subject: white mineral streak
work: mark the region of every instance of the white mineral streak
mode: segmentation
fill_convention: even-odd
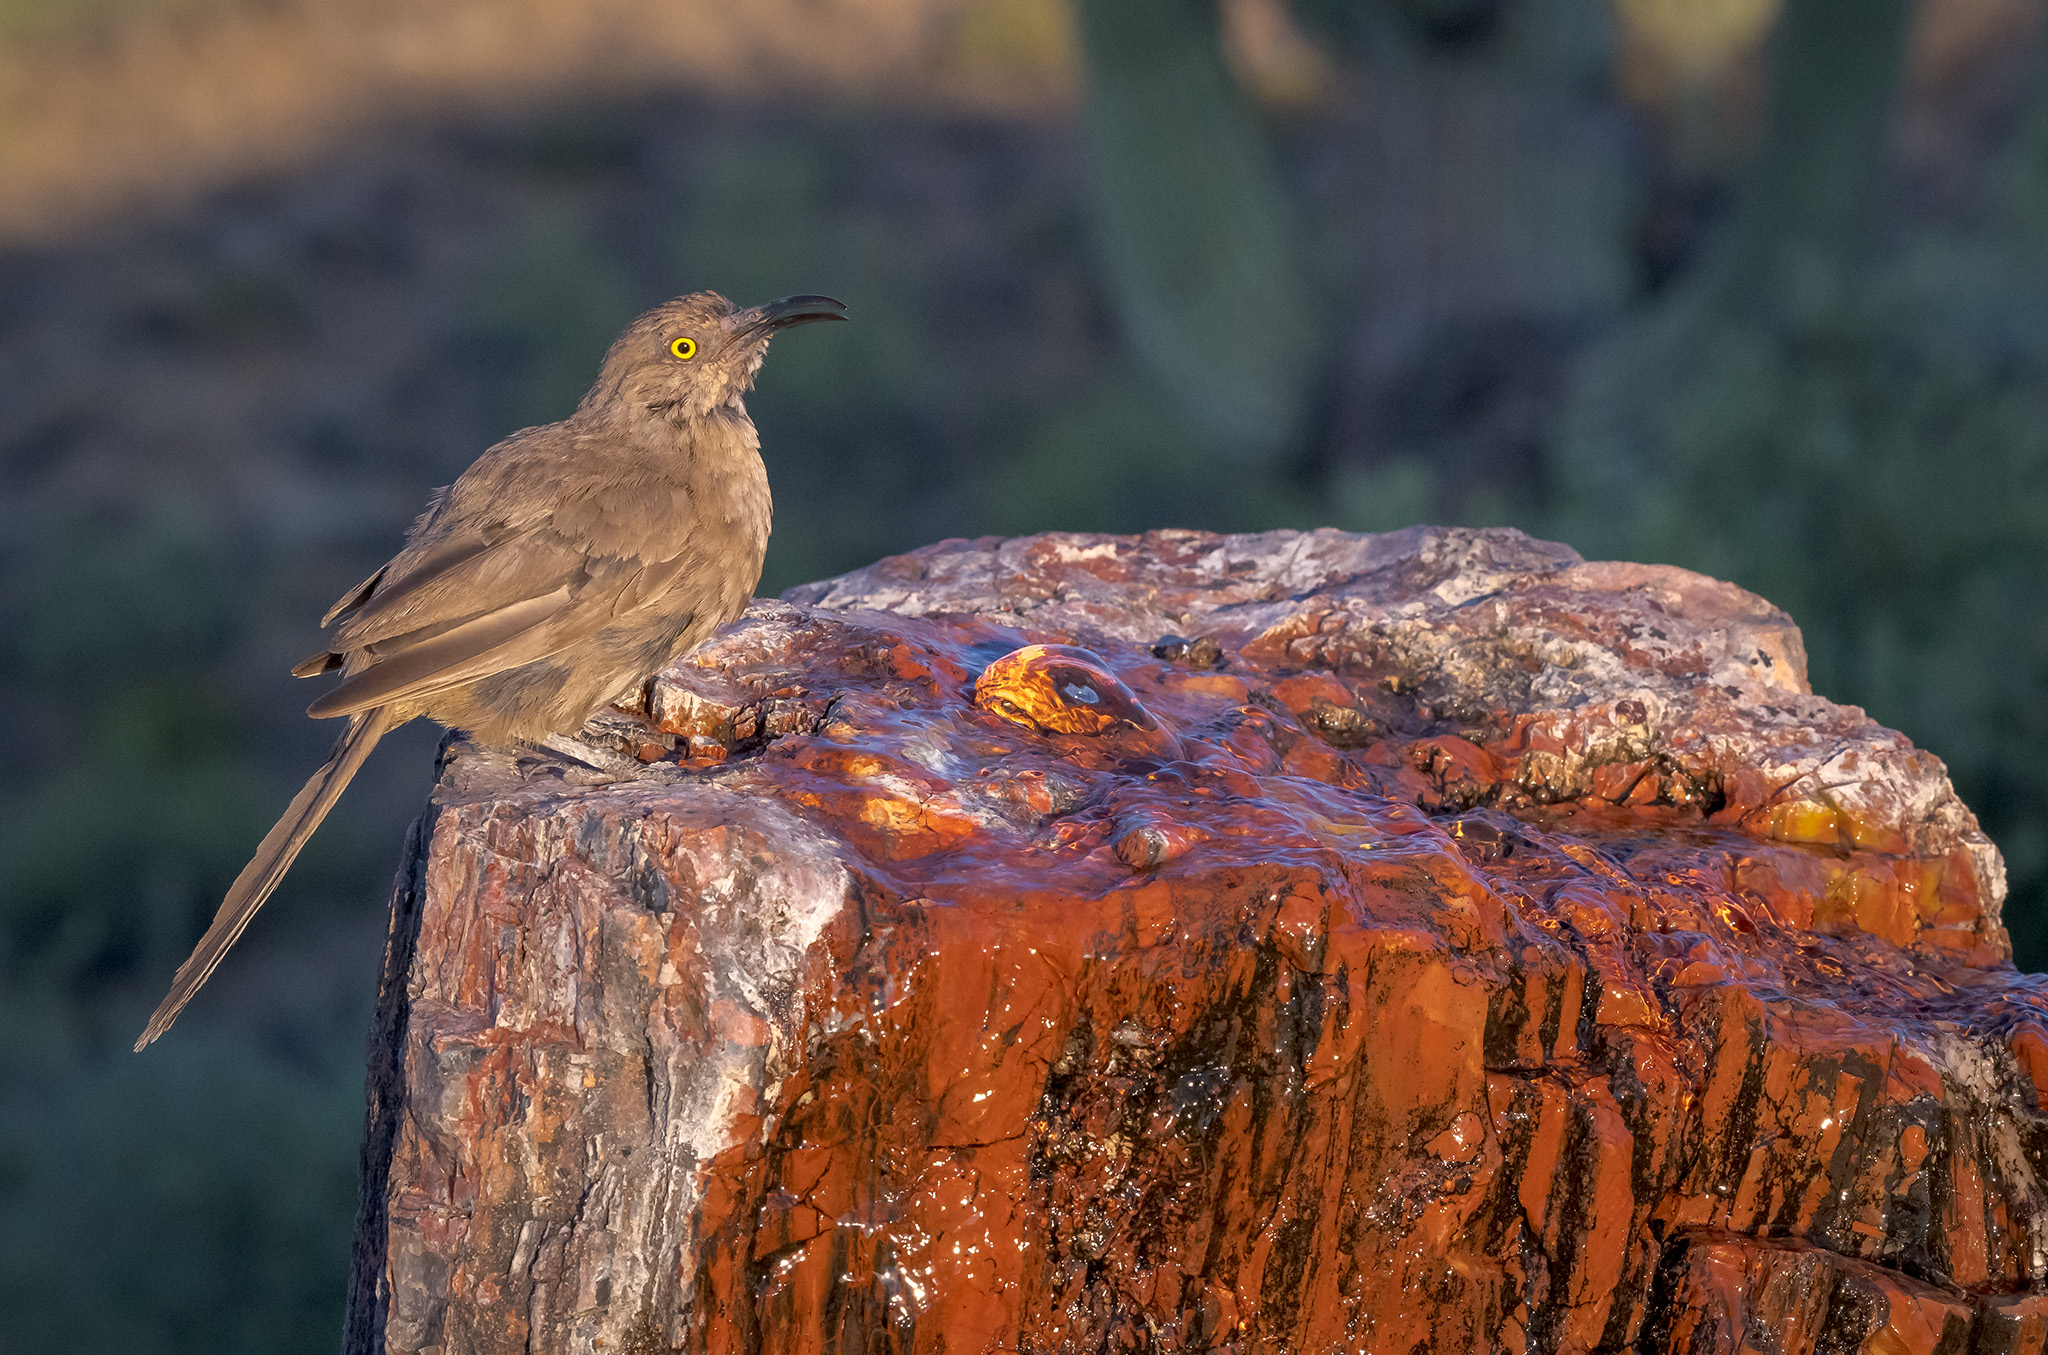
[[[1968,1126],[1988,1148],[1990,1161],[2006,1181],[2035,1181],[2036,1167],[2021,1139],[2021,1126],[2013,1113],[2014,1098],[2006,1061],[1994,1055],[1980,1036],[1936,1029],[1921,1049],[1929,1055],[1942,1077],[1948,1104],[1956,1112],[1951,1123]],[[2048,1217],[2036,1214],[2028,1216],[2029,1264],[2036,1275],[2048,1269]]]
[[[848,900],[849,878],[833,841],[777,804],[706,787],[692,802],[692,824],[674,834],[670,868],[697,881],[699,893],[678,905],[693,911],[709,973],[706,992],[677,985],[657,995],[649,1013],[649,1127],[661,1167],[654,1172],[637,1167],[633,1176],[653,1195],[648,1213],[662,1220],[661,1246],[620,1248],[623,1257],[661,1262],[662,1272],[618,1277],[628,1302],[613,1301],[611,1312],[625,1316],[644,1310],[671,1314],[666,1335],[673,1345],[683,1342],[687,1305],[659,1303],[662,1294],[689,1294],[697,1252],[693,1224],[707,1163],[744,1140],[737,1122],[759,1109],[760,1090],[779,1079],[803,1035],[800,1000],[807,951]],[[731,1018],[710,1022],[709,1039],[692,1039],[676,1028],[670,996],[706,1014],[723,1002],[743,1012],[766,1037],[765,1044],[737,1035]],[[637,1289],[647,1303],[630,1301]]]
[[[698,1251],[695,1233],[706,1165],[752,1133],[763,1090],[780,1078],[803,1037],[801,995],[807,952],[846,902],[850,881],[832,840],[776,802],[700,785],[683,810],[644,783],[589,793],[572,816],[500,819],[511,804],[536,794],[502,753],[466,750],[457,791],[437,817],[431,859],[488,862],[485,871],[429,868],[423,928],[457,938],[426,948],[444,963],[414,968],[411,1009],[414,1123],[448,1179],[478,1169],[479,1158],[517,1164],[525,1209],[498,1285],[530,1288],[537,1351],[626,1350],[658,1313],[669,1345],[684,1341]],[[392,1231],[393,1305],[384,1348],[399,1352],[430,1340],[448,1303],[434,1241],[403,1223]],[[515,1051],[518,1094],[502,1112],[479,1107],[475,1070],[500,1047]],[[477,978],[452,956],[489,956],[489,1030],[480,1032],[461,1013],[464,986]],[[583,1137],[573,1190],[560,1194],[562,1147]],[[697,954],[680,967],[667,953],[676,926],[694,932]],[[520,909],[517,946],[508,950],[502,899]],[[427,1213],[453,1224],[465,1211],[437,1208]],[[465,1149],[449,1133],[475,1136]]]

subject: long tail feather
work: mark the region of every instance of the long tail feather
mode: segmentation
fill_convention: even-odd
[[[139,1052],[164,1033],[208,978],[285,875],[288,868],[392,722],[384,707],[355,715],[325,764],[312,776],[265,838],[227,893],[210,927],[177,973],[167,995],[155,1011],[134,1048]]]

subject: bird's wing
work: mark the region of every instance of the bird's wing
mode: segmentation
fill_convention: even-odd
[[[669,476],[619,462],[620,449],[554,427],[518,433],[488,452],[440,496],[415,530],[437,539],[409,549],[341,600],[329,650],[297,668],[303,674],[344,668],[343,679],[309,709],[316,717],[354,713],[522,666],[559,652],[630,612],[659,603],[702,557],[688,549],[697,512],[688,490]],[[656,542],[677,542],[678,554],[650,561],[648,547]]]
[[[690,553],[652,563],[608,557],[582,559],[574,568],[533,568],[534,542],[528,541],[526,568],[516,577],[528,586],[502,590],[526,593],[453,621],[438,621],[351,649],[359,666],[308,708],[315,718],[354,714],[544,659],[634,611],[660,601],[698,558]],[[567,548],[555,552],[555,565],[569,564]],[[551,580],[556,586],[539,592]]]
[[[359,584],[344,594],[335,602],[321,619],[321,625],[324,629],[338,617],[352,612],[364,603],[391,567],[388,561]]]
[[[346,651],[419,628],[424,615],[443,597],[464,598],[472,589],[493,548],[515,545],[523,533],[503,529],[494,532],[470,531],[440,543],[410,563],[402,556],[388,562],[338,600],[320,621],[323,628],[341,619],[341,627],[333,643],[293,667],[293,676],[312,677],[344,667]]]
[[[544,594],[515,601],[452,625],[438,625],[419,633],[379,642],[363,651],[370,660],[314,702],[307,711],[316,718],[353,714],[431,692],[548,657],[602,624],[587,602],[579,608],[571,586],[565,583]]]
[[[433,537],[431,546],[409,546],[337,601],[321,620],[323,629],[340,621],[331,649],[335,656],[439,621],[462,619],[488,609],[488,600],[516,601],[502,592],[500,575],[526,573],[528,545],[544,537],[555,507],[550,496],[536,492],[560,481],[565,456],[572,460],[576,441],[558,425],[518,431],[491,448],[448,487],[437,492],[409,535]],[[300,667],[319,671],[316,659]],[[515,505],[508,517],[501,505]]]
[[[439,623],[464,620],[503,604],[550,591],[532,586],[550,574],[573,575],[579,562],[542,526],[520,530],[505,528],[465,532],[433,547],[393,576],[391,567],[402,564],[403,556],[371,579],[369,591],[350,605],[337,631],[333,648],[339,652],[358,649]]]
[[[537,661],[564,649],[634,611],[659,603],[702,557],[688,549],[669,559],[651,561],[592,547],[589,532],[548,523],[513,531],[480,545],[469,537],[445,543],[391,581],[377,585],[337,629],[333,665],[349,668],[342,681],[308,708],[315,718],[357,713]]]

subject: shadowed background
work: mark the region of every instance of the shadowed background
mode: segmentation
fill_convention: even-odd
[[[2013,869],[2007,916],[2023,966],[2048,964],[2048,568],[2048,96],[2040,0],[204,0],[0,0],[0,741],[0,1344],[10,1351],[300,1351],[335,1339],[354,1199],[362,1050],[390,872],[430,779],[434,730],[403,730],[371,764],[224,971],[165,1042],[138,1058],[126,1046],[250,849],[334,735],[299,715],[312,690],[285,677],[332,598],[388,556],[423,499],[506,431],[567,414],[626,319],[677,291],[712,286],[743,302],[808,290],[845,298],[858,323],[779,344],[753,403],[778,501],[763,593],[946,536],[1062,529],[1513,524],[1598,555],[1677,562],[1741,582],[1790,610],[1806,630],[1815,683],[1943,755]]]

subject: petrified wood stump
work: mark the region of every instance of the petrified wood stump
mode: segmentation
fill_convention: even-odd
[[[1999,918],[2001,862],[1931,755],[1809,690],[1793,622],[1737,588],[1672,568],[1594,563],[1515,533],[1417,529],[1393,534],[1065,536],[944,543],[755,607],[743,624],[650,685],[642,777],[610,781],[540,758],[453,745],[399,885],[377,1032],[349,1349],[400,1352],[1348,1351],[2042,1352],[2048,1332],[2048,982],[2012,971]]]

